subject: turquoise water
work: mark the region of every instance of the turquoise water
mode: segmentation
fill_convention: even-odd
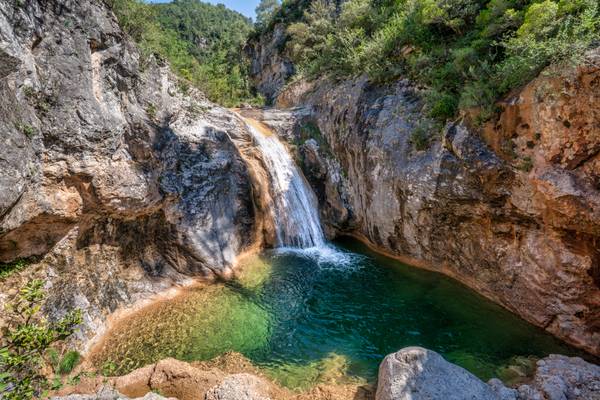
[[[496,376],[506,379],[515,378],[515,369],[510,365],[520,365],[519,374],[538,357],[544,357],[551,353],[575,354],[571,348],[461,285],[441,275],[414,268],[373,253],[354,241],[338,242],[338,250],[319,255],[310,252],[278,251],[267,252],[249,262],[238,279],[231,282],[191,290],[178,299],[163,302],[134,316],[113,330],[95,360],[97,365],[112,361],[122,373],[169,356],[185,360],[206,360],[229,351],[240,352],[282,384],[292,387],[306,387],[319,382],[374,381],[379,364],[385,355],[407,346],[422,346],[439,352],[447,359],[464,367],[484,380]]]

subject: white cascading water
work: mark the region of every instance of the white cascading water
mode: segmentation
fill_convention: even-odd
[[[275,208],[274,215],[277,239],[279,247],[292,247],[304,249],[316,247],[320,248],[325,247],[325,238],[321,227],[315,195],[310,188],[285,147],[275,135],[267,136],[249,123],[246,123],[260,150],[271,178],[272,195]]]

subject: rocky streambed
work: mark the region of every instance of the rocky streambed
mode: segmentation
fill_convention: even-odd
[[[122,376],[112,378],[87,376],[77,386],[64,388],[55,398],[74,400],[79,399],[161,398],[156,393],[181,400],[204,399],[297,399],[439,399],[524,400],[561,398],[574,399],[596,399],[600,383],[600,368],[579,358],[554,355],[540,359],[534,356],[557,352],[573,354],[577,352],[456,283],[437,274],[418,270],[360,249],[357,243],[348,242],[342,247],[331,247],[329,254],[321,250],[285,251],[248,258],[240,267],[234,280],[224,284],[205,284],[184,291],[174,298],[152,304],[118,321],[88,355],[86,369],[106,370]],[[437,350],[444,355],[419,347],[409,347],[385,357],[387,353],[408,344],[420,344]],[[82,398],[68,393],[91,393]]]

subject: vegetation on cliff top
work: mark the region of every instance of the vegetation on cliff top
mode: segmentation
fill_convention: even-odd
[[[167,4],[147,4],[140,0],[106,0],[116,15],[122,28],[136,41],[143,55],[147,57],[152,55],[169,62],[174,72],[203,91],[210,100],[225,106],[236,106],[244,102],[261,104],[261,100],[253,94],[248,78],[248,61],[243,57],[242,49],[247,37],[253,28],[251,20],[236,12],[228,9],[221,5],[212,5],[196,0],[176,0]]]
[[[302,75],[311,79],[325,75],[337,78],[345,78],[365,73],[378,82],[392,81],[401,77],[409,77],[427,88],[430,115],[441,120],[454,117],[459,110],[477,109],[482,120],[493,115],[493,104],[501,96],[532,79],[546,66],[555,63],[580,61],[584,51],[600,39],[600,8],[596,0],[349,0],[338,6],[336,1],[316,0],[290,0],[284,2],[264,31],[279,23],[286,24],[289,38],[285,49]]]

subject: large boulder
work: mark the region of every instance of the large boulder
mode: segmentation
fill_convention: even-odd
[[[419,347],[408,347],[386,357],[380,366],[376,396],[376,400],[492,400],[499,399],[495,392],[486,384],[464,369],[446,361],[438,353]]]
[[[530,384],[518,387],[518,400],[535,400],[539,399],[550,400],[600,400],[600,366],[591,364],[577,357],[568,357],[560,355],[552,355],[537,362],[537,368],[535,376],[533,380]]]
[[[537,362],[537,368],[530,382],[515,388],[506,387],[499,379],[492,379],[487,384],[462,368],[444,360],[442,356],[430,350],[418,347],[408,347],[387,356],[380,366],[376,400],[600,400],[600,367],[577,357],[568,357],[560,355],[551,355]]]

